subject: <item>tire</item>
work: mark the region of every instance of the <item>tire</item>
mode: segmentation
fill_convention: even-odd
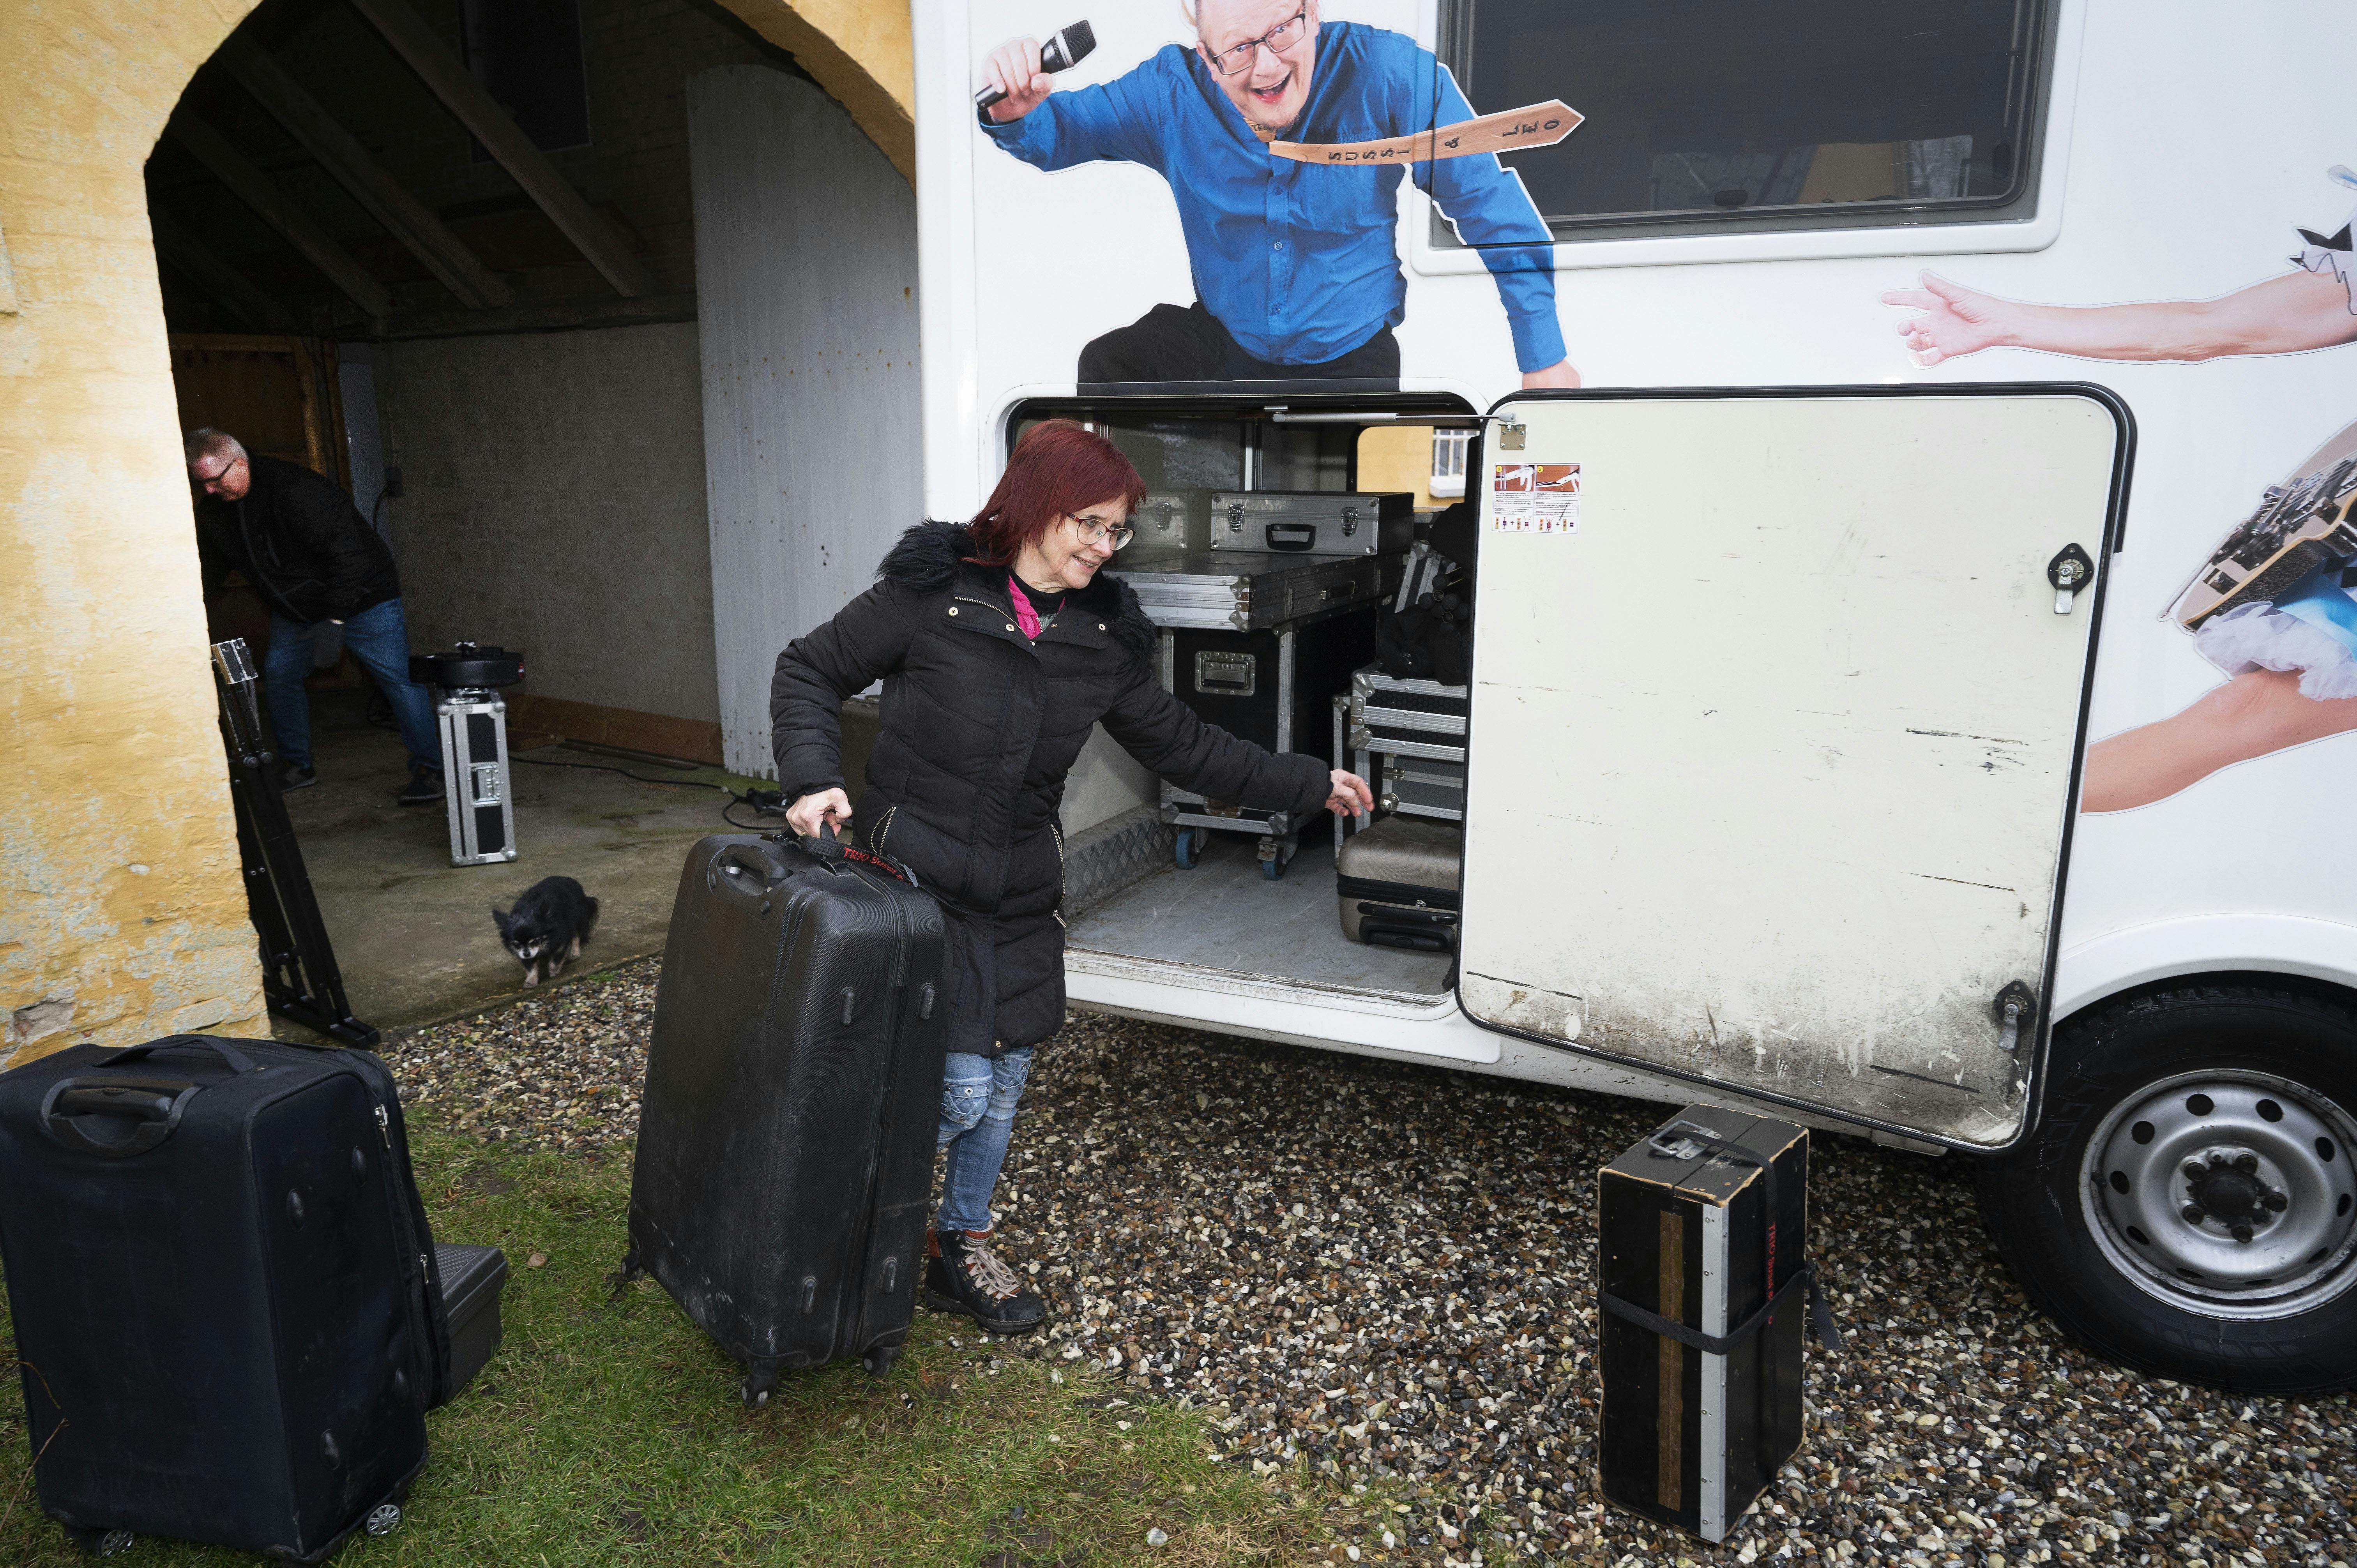
[[[2055,1035],[2041,1122],[2016,1148],[1981,1162],[1979,1207],[2001,1253],[2034,1305],[2100,1355],[2150,1372],[2239,1391],[2304,1398],[2357,1385],[2357,1012],[2344,1001],[2284,988],[2187,986],[2133,998],[2071,1021]]]

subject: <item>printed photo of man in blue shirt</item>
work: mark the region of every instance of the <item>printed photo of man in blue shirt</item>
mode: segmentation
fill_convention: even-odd
[[[985,59],[984,80],[1007,95],[979,113],[983,130],[1009,154],[1049,172],[1092,161],[1129,161],[1155,168],[1170,185],[1188,246],[1197,303],[1157,306],[1135,323],[1095,338],[1080,354],[1080,383],[1347,379],[1397,383],[1401,356],[1392,328],[1404,319],[1406,285],[1394,241],[1400,164],[1331,166],[1287,160],[1266,150],[1273,140],[1339,145],[1397,136],[1475,117],[1449,72],[1408,37],[1358,23],[1320,23],[1317,0],[1198,0],[1194,48],[1170,44],[1113,82],[1058,93],[1034,38],[1006,42]],[[1413,165],[1418,179],[1466,242],[1479,247],[1501,294],[1524,388],[1578,386],[1556,317],[1550,233],[1519,179],[1491,153]]]

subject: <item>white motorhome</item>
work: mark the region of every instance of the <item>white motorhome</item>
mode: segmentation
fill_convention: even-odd
[[[1985,1216],[2018,1277],[2042,1307],[2109,1355],[2190,1380],[2288,1393],[2357,1380],[2357,878],[2334,847],[2357,772],[2357,345],[2344,62],[2357,48],[2357,10],[2317,0],[2221,16],[2187,0],[1692,0],[1641,6],[1594,0],[915,0],[926,510],[970,516],[1029,421],[1071,416],[1114,437],[1158,489],[1450,491],[1451,473],[1398,477],[1404,449],[1458,470],[1479,520],[1457,952],[1369,949],[1341,934],[1322,828],[1265,857],[1248,836],[1200,833],[1109,746],[1072,781],[1067,837],[1181,819],[1180,854],[1071,920],[1067,969],[1074,1005],[1267,1039],[1648,1098],[1738,1103],[1983,1161]],[[1094,45],[1012,119],[976,107],[996,50],[1066,29],[1086,12]],[[1437,159],[1415,133],[1560,99],[1586,121],[1551,146]],[[1577,499],[1534,510],[1534,481]]]

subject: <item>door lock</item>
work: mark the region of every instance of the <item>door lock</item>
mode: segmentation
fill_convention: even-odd
[[[2046,572],[2047,579],[2056,591],[2053,610],[2058,615],[2068,615],[2072,611],[2077,595],[2092,583],[2094,573],[2093,563],[2079,544],[2074,542],[2067,545],[2050,561]]]

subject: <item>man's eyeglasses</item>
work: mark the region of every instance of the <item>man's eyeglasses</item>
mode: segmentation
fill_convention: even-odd
[[[1258,49],[1265,46],[1273,53],[1281,55],[1298,44],[1306,34],[1306,9],[1258,38],[1209,56],[1212,64],[1221,74],[1231,76],[1252,70],[1256,62]]]
[[[231,471],[243,460],[240,457],[233,456],[217,472],[210,475],[197,475],[192,473],[191,477],[199,489],[210,490],[211,487],[226,479]]]
[[[1066,517],[1074,523],[1082,542],[1089,545],[1094,545],[1110,539],[1113,548],[1117,551],[1130,543],[1135,537],[1135,530],[1125,521],[1111,521],[1092,516],[1066,513]]]

